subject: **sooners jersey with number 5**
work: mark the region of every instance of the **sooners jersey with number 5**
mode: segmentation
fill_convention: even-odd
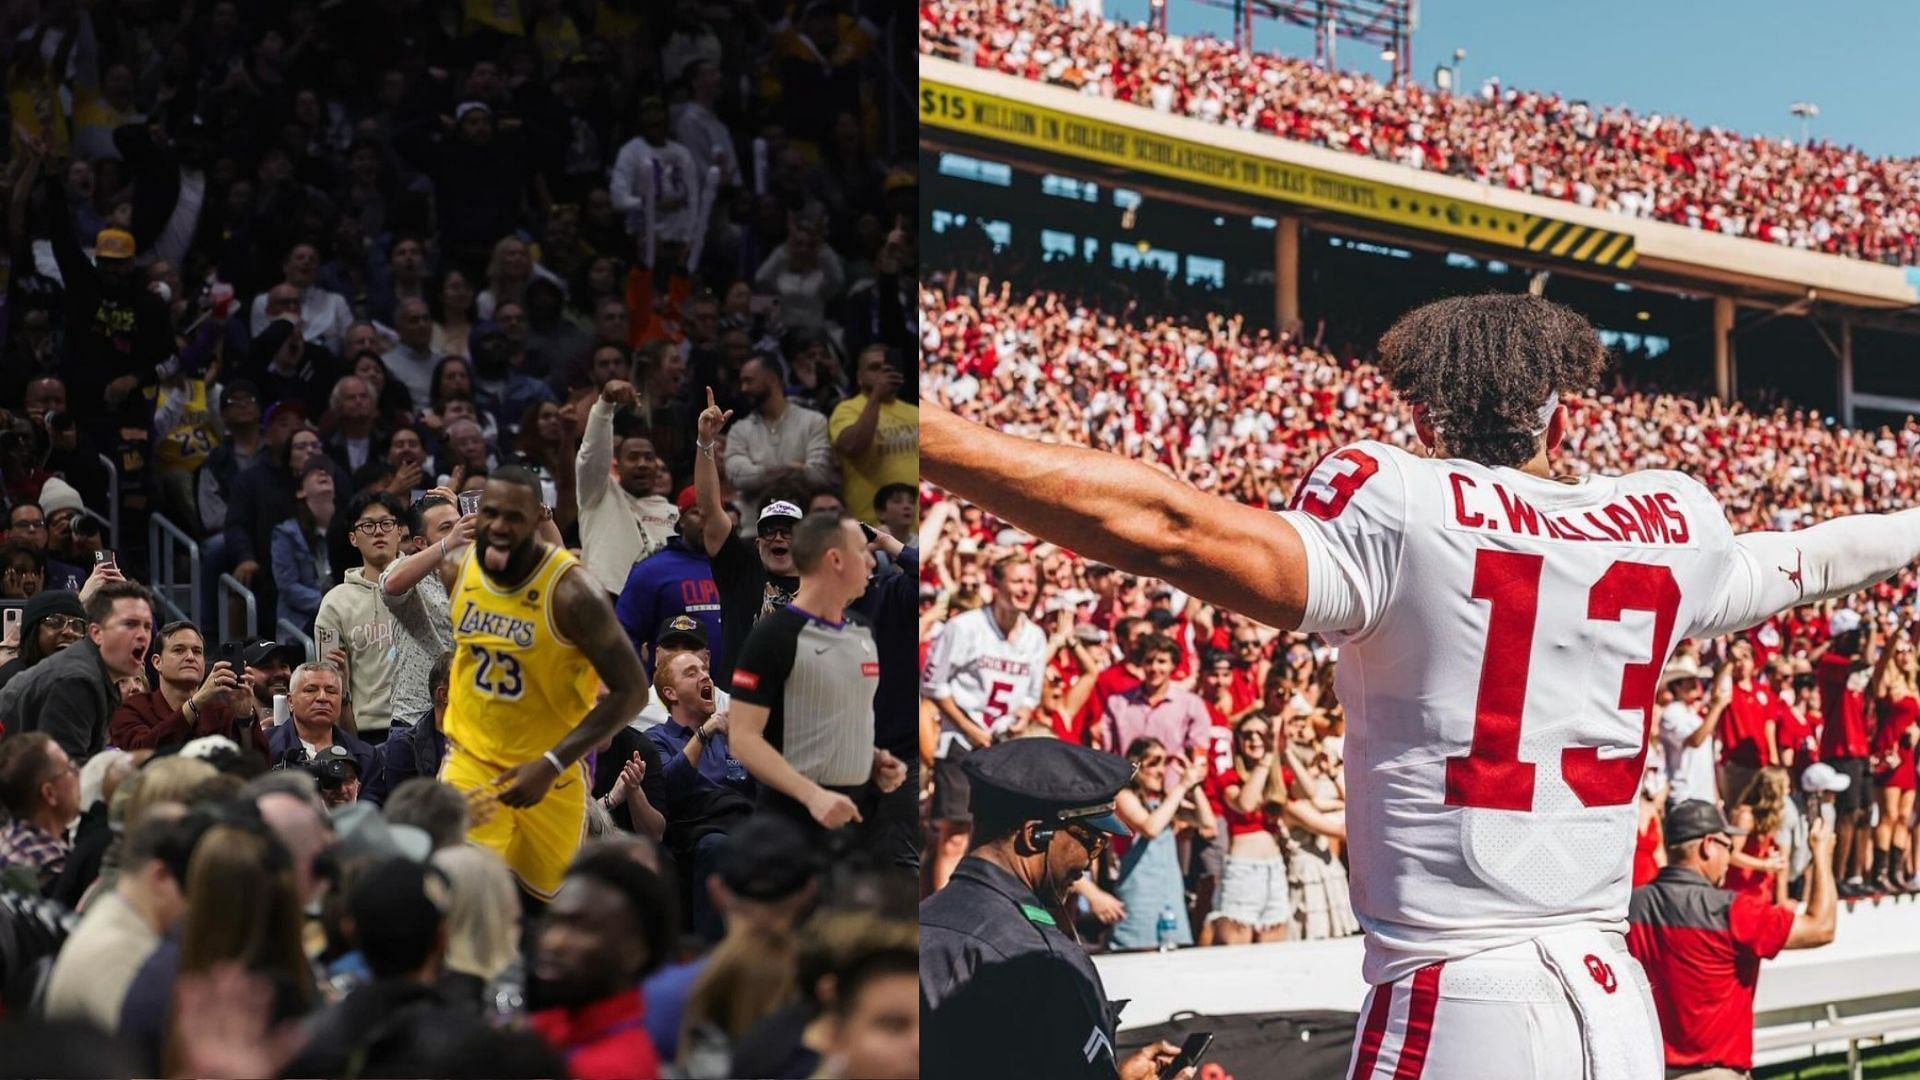
[[[1625,930],[1638,792],[1654,722],[1657,675],[1681,639],[1712,631],[1734,540],[1717,501],[1698,482],[1678,472],[1652,471],[1566,483],[1463,461],[1428,459],[1370,440],[1335,451],[1314,468],[1284,515],[1309,547],[1311,611],[1341,610],[1340,626],[1319,628],[1340,650],[1335,686],[1348,717],[1346,751],[1353,906],[1366,934],[1365,978],[1378,985],[1428,964],[1515,943],[1571,924]]]
[[[1047,656],[1047,634],[1023,616],[1011,635],[1002,633],[988,606],[958,615],[949,621],[932,647],[924,678],[926,696],[936,700],[949,698],[961,712],[991,732],[998,732],[1014,722],[1018,710],[1034,708],[1040,700]],[[935,755],[945,759],[953,749],[970,746],[945,714],[941,714],[942,735]]]

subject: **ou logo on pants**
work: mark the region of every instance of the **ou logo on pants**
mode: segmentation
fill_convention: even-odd
[[[1618,983],[1615,973],[1611,966],[1596,955],[1588,954],[1583,958],[1588,972],[1607,994],[1612,994],[1617,991]]]

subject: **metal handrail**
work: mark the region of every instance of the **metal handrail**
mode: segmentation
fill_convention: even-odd
[[[257,601],[251,590],[230,573],[222,573],[217,584],[218,624],[221,643],[239,640],[250,640],[256,635],[258,623]],[[246,615],[246,625],[244,638],[238,639],[230,632],[230,618],[227,597],[229,593],[237,595],[244,600]]]
[[[120,473],[114,461],[104,454],[99,454],[98,459],[108,472],[109,515],[103,519],[108,525],[110,548],[117,552],[120,547],[121,501],[121,488]]]
[[[276,625],[276,641],[281,643],[298,642],[303,645],[307,660],[311,662],[317,659],[317,647],[313,639],[302,630],[299,626],[287,619],[278,619]]]
[[[195,625],[204,627],[201,592],[197,586],[197,574],[201,558],[201,551],[197,541],[162,514],[156,513],[149,518],[149,584],[154,596],[165,608],[171,619],[190,619]],[[189,581],[183,585],[175,579],[179,547],[184,547],[189,561]],[[184,588],[189,606],[183,610],[176,598]]]

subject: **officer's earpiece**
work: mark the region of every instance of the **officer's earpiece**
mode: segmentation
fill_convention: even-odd
[[[1019,836],[1018,845],[1018,853],[1024,857],[1043,854],[1047,849],[1056,830],[1056,826],[1043,822],[1036,822],[1029,829],[1023,828]]]

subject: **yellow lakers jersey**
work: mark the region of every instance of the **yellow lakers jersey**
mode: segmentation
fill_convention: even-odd
[[[214,419],[206,384],[202,379],[188,379],[184,385],[164,384],[158,389],[155,405],[155,431],[158,436],[158,463],[163,470],[191,472],[199,467],[221,441]]]
[[[455,642],[444,731],[448,738],[465,752],[504,768],[540,757],[577,725],[593,705],[598,687],[598,675],[578,647],[560,636],[553,619],[554,585],[580,561],[564,548],[553,547],[529,579],[508,593],[485,575],[475,545],[465,556],[450,604]]]

